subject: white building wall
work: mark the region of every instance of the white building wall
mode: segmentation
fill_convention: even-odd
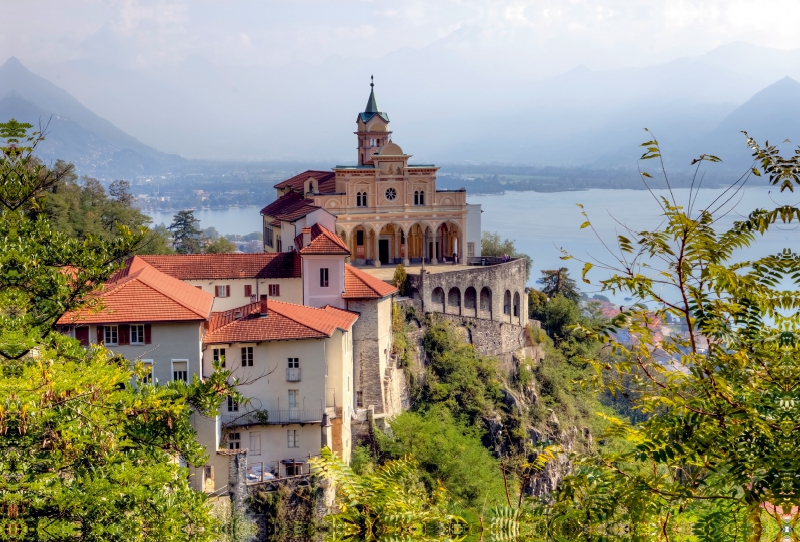
[[[482,233],[481,224],[481,204],[467,204],[467,214],[466,231],[467,243],[474,243],[474,256],[476,257],[481,256],[481,237]],[[468,254],[467,247],[464,247],[459,249],[465,256]]]
[[[230,310],[251,303],[251,298],[244,295],[244,285],[250,285],[257,301],[261,294],[269,294],[269,285],[275,284],[279,286],[280,296],[276,297],[270,296],[270,299],[298,304],[302,304],[302,280],[298,278],[264,279],[243,278],[196,280],[186,280],[185,282],[210,293],[215,296],[212,310],[217,312]],[[222,286],[226,285],[230,286],[230,298],[216,297],[216,285]]]
[[[351,451],[350,420],[352,400],[352,334],[337,330],[330,338],[230,344],[206,345],[203,354],[203,365],[207,375],[211,371],[214,349],[225,348],[226,366],[243,384],[238,389],[251,403],[239,406],[237,412],[229,412],[227,402],[221,405],[220,417],[224,421],[253,410],[269,410],[275,415],[289,409],[289,390],[298,390],[298,406],[301,415],[320,419],[328,406],[336,406],[337,410],[327,409],[330,413],[344,415],[341,419],[341,444],[338,451],[345,460],[349,462]],[[233,428],[228,431],[239,433],[242,448],[249,447],[251,433],[258,433],[261,446],[260,456],[248,452],[248,465],[264,463],[267,470],[281,460],[302,458],[319,454],[322,440],[321,423],[267,425]],[[299,358],[301,377],[299,382],[287,382],[288,358]],[[241,347],[254,347],[254,367],[242,367]],[[297,431],[297,447],[290,448],[288,431]],[[220,437],[222,447],[228,444]],[[215,483],[220,487],[221,477]]]
[[[109,349],[132,361],[147,361],[153,363],[153,378],[162,384],[172,380],[172,361],[188,361],[188,377],[190,381],[194,373],[202,377],[201,366],[202,355],[201,350],[203,326],[202,322],[173,323],[151,323],[151,343],[142,345],[124,345],[120,346],[106,345]],[[89,339],[94,345],[97,341],[97,325],[89,325]]]

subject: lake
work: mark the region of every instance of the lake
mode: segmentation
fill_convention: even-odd
[[[649,191],[637,190],[595,190],[576,192],[509,192],[499,195],[477,195],[468,197],[469,203],[482,203],[482,229],[488,231],[497,232],[504,238],[515,239],[518,251],[528,253],[534,260],[530,286],[534,285],[540,269],[550,269],[565,266],[569,268],[573,277],[579,280],[583,264],[574,260],[562,261],[559,246],[581,260],[592,257],[611,262],[609,255],[590,228],[580,229],[580,224],[585,220],[576,204],[581,203],[601,238],[615,247],[616,235],[625,233],[621,224],[625,224],[637,231],[656,227],[661,221],[661,208]],[[252,207],[194,211],[202,227],[214,226],[221,234],[244,234],[261,229],[260,207]],[[776,190],[760,187],[745,188],[725,209],[731,212],[719,221],[719,227],[727,227],[756,207],[774,208],[776,203],[800,205],[793,195],[778,194]],[[752,248],[742,252],[736,257],[749,258],[775,253],[786,247],[797,250],[800,246],[800,233],[796,226],[782,226],[771,231]],[[708,205],[722,194],[723,189],[700,190],[695,209]],[[674,194],[679,205],[688,203],[689,189],[675,189]],[[170,223],[174,213],[152,213],[155,223]],[[598,270],[593,270],[588,277],[595,279],[607,276]],[[595,292],[592,287],[581,283],[582,290],[591,293]],[[669,196],[666,190],[655,190],[654,195]]]

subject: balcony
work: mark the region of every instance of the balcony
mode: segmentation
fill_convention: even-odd
[[[287,368],[287,382],[299,382],[301,379],[301,369],[298,367],[294,368]]]
[[[321,423],[323,410],[319,409],[304,410],[298,409],[290,409],[288,410],[258,410],[250,412],[240,413],[226,413],[221,416],[221,420],[223,427],[228,428],[258,425],[274,425],[316,423]]]

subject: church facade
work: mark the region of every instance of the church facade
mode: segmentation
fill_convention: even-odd
[[[373,84],[365,111],[359,113],[356,120],[357,164],[334,166],[331,171],[306,171],[276,185],[278,200],[262,209],[265,252],[287,252],[294,249],[294,241],[310,215],[324,213],[335,216],[335,231],[344,240],[350,251],[352,263],[380,266],[402,263],[406,265],[423,261],[434,264],[456,258],[461,262],[480,256],[480,205],[468,205],[466,190],[440,190],[436,188],[437,165],[410,163],[411,155],[405,153],[400,146],[392,141],[388,114],[379,110]]]

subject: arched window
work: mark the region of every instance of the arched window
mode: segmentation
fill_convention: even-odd
[[[419,193],[420,192],[416,191],[414,193],[414,205],[418,205],[419,203]]]
[[[419,191],[419,205],[425,205],[424,198],[424,191]]]
[[[359,192],[357,193],[356,202],[356,206],[359,207],[366,207],[367,205],[367,196],[366,192]]]

